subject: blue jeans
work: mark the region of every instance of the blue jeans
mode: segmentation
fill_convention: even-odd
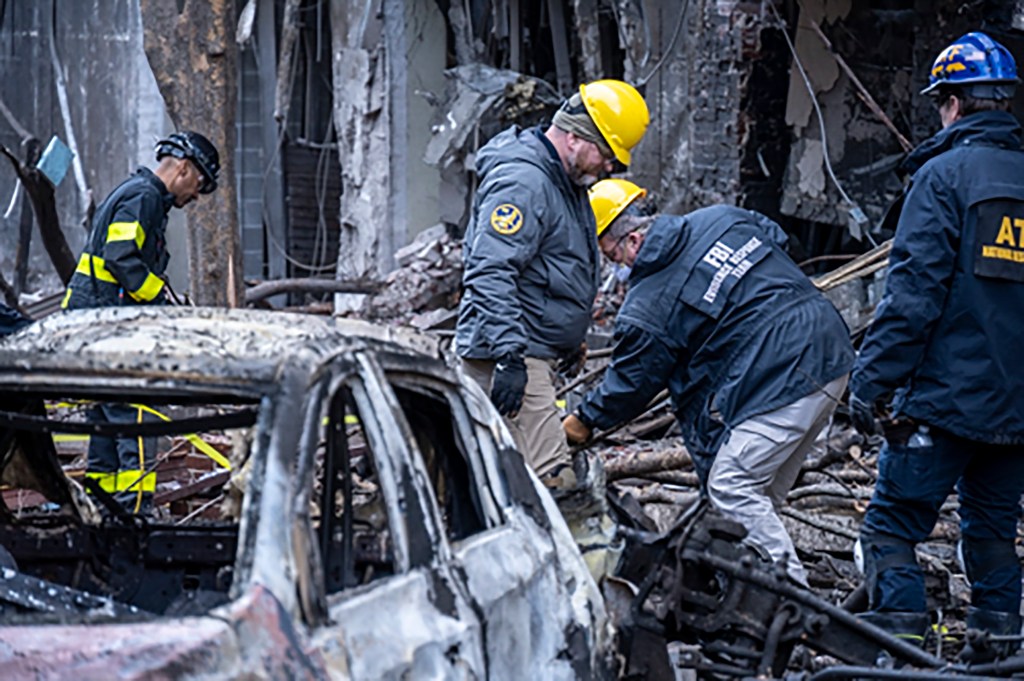
[[[1024,445],[993,445],[968,440],[934,427],[930,428],[931,446],[910,446],[905,442],[886,441],[879,457],[879,480],[860,532],[871,610],[922,612],[926,611],[923,574],[914,557],[914,546],[928,537],[937,521],[940,507],[955,487],[960,500],[961,538],[968,578],[972,588],[972,604],[980,609],[1018,613],[1021,600],[1021,571],[1014,547],[1024,481]]]

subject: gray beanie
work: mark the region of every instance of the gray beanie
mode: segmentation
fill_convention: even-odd
[[[584,106],[580,93],[576,93],[566,100],[553,117],[553,124],[561,130],[572,133],[578,137],[596,144],[603,155],[607,158],[615,158],[613,151],[607,143],[604,137]]]

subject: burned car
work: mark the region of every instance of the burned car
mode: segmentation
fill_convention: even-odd
[[[58,314],[0,342],[0,678],[600,678],[610,674],[611,626],[598,591],[552,499],[525,465],[483,391],[452,368],[431,337],[355,322],[272,312],[183,308],[122,308]],[[149,517],[127,511],[83,475],[86,437],[157,438],[155,512]],[[105,403],[133,404],[160,417],[130,424],[93,422],[88,406]]]

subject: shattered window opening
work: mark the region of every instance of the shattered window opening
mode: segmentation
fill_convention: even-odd
[[[378,473],[355,402],[349,389],[344,387],[333,396],[321,421],[321,433],[317,454],[311,521],[320,549],[326,593],[331,594],[395,574],[395,565],[387,508]]]
[[[441,515],[442,522],[449,539],[455,542],[488,529],[480,503],[481,490],[477,487],[468,462],[466,447],[461,435],[457,436],[457,428],[450,404],[444,394],[425,386],[392,378],[392,386],[414,436],[416,448],[426,469]]]

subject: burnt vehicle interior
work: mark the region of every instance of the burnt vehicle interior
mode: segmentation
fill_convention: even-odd
[[[335,394],[323,416],[316,461],[311,519],[320,552],[326,594],[333,594],[350,587],[363,585],[396,572],[388,519],[388,508],[382,493],[371,447],[362,429],[360,412],[350,389],[343,387]],[[466,445],[458,434],[454,415],[442,391],[424,384],[422,380],[390,376],[392,389],[396,396],[416,448],[420,453],[441,514],[441,520],[450,540],[455,542],[487,529],[481,504],[483,491],[471,478]]]
[[[441,520],[450,541],[455,542],[487,529],[481,505],[481,489],[474,481],[470,473],[465,443],[457,435],[452,412],[443,394],[426,386],[392,377],[392,386],[425,464],[441,515]]]
[[[148,393],[140,422],[131,424],[98,423],[92,415],[96,400],[41,393],[0,401],[0,494],[0,565],[9,571],[0,582],[0,621],[85,621],[195,615],[227,602],[235,568],[242,501],[249,476],[248,458],[259,401],[174,401],[158,394]],[[320,548],[328,594],[395,573],[386,503],[351,393],[342,389],[331,403],[322,421],[316,461],[312,517]],[[157,454],[151,468],[158,476],[151,515],[139,515],[84,475],[89,437],[155,438]]]
[[[25,388],[0,397],[0,622],[82,622],[143,619],[201,614],[228,601],[237,565],[243,495],[251,478],[249,460],[258,419],[270,419],[271,401],[254,393],[202,395],[157,387],[111,399],[111,387],[42,388]],[[343,385],[322,405],[317,436],[309,516],[320,559],[316,567],[328,595],[394,574],[397,569],[385,495],[362,422],[374,415],[361,413],[349,385]],[[452,407],[454,389],[442,382],[395,372],[387,377],[407,426],[410,446],[422,459],[449,541],[457,542],[499,524],[500,511],[488,488],[474,483],[469,462],[473,436],[466,414]],[[139,484],[109,492],[86,473],[88,445],[93,437],[144,442],[156,452],[144,473],[156,473],[151,512],[140,513],[143,495]],[[131,423],[107,421],[97,415],[98,405],[130,405],[139,416]]]
[[[387,508],[375,463],[362,427],[358,411],[350,390],[344,387],[335,396],[321,422],[321,432],[318,442],[311,520],[320,551],[325,590],[329,594],[394,574],[395,562]]]
[[[43,391],[10,395],[0,400],[0,562],[0,621],[85,621],[197,614],[227,601],[237,552],[239,493],[231,468],[242,472],[248,453],[248,431],[257,421],[259,401],[235,398],[205,402],[147,393],[135,423],[102,422],[95,417],[95,394],[54,394]],[[145,472],[157,474],[152,513],[138,514],[144,496],[140,479],[119,492],[120,500],[84,473],[90,437],[133,438],[155,443],[155,456]]]

